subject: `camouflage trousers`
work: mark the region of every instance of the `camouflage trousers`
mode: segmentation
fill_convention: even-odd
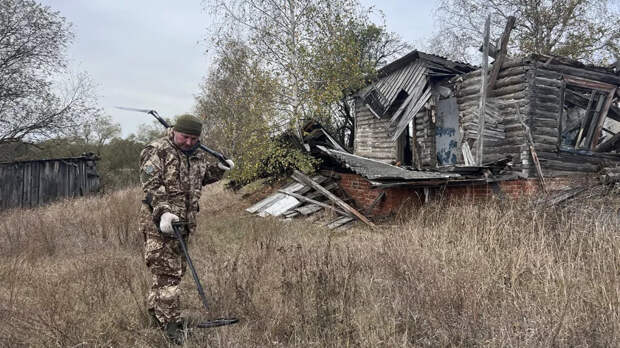
[[[144,255],[147,266],[151,274],[152,280],[147,299],[147,309],[156,316],[160,323],[164,324],[178,320],[180,316],[180,297],[181,293],[180,284],[183,276],[186,270],[186,261],[179,243],[174,237],[168,237],[161,234],[152,220],[150,213],[146,214],[142,214],[140,228],[144,236]]]

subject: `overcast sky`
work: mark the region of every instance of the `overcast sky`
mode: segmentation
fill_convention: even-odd
[[[87,72],[96,84],[99,103],[106,113],[121,125],[123,137],[135,132],[139,124],[151,122],[150,116],[114,109],[115,105],[155,109],[163,116],[171,116],[191,112],[202,81],[207,73],[211,59],[207,51],[206,39],[210,18],[203,8],[201,0],[168,1],[164,0],[39,0],[59,12],[71,23],[75,39],[67,52],[71,71],[76,72]],[[422,43],[432,34],[433,14],[436,1],[360,0],[364,6],[373,6],[384,13],[389,30],[398,34],[403,39],[415,45]]]

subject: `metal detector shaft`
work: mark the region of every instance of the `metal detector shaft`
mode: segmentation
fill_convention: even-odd
[[[180,233],[180,228],[186,228],[186,223],[179,221],[172,224],[175,235],[180,244],[197,287],[198,292],[205,309],[208,313],[208,306],[206,296],[200,281],[194,267],[181,232]],[[196,327],[201,328],[212,328],[234,324],[239,322],[239,319],[235,318],[220,318],[196,323]]]
[[[132,108],[128,107],[116,106],[116,108],[123,110],[133,111],[145,113],[149,114],[156,118],[167,130],[170,126],[166,120],[158,114],[156,110],[146,109]],[[217,158],[221,163],[227,167],[230,165],[226,162],[227,158],[221,153],[210,148],[203,144],[200,144],[199,147],[203,150]]]
[[[181,246],[183,252],[185,256],[189,267],[191,271],[192,275],[197,287],[198,292],[203,304],[206,311],[208,312],[208,305],[206,297],[203,288],[196,272],[189,254],[184,240],[182,235],[179,230],[181,228],[185,228],[185,224],[181,223],[173,223],[173,227],[175,235]]]

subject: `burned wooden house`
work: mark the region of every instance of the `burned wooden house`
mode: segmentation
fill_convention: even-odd
[[[589,66],[563,58],[534,55],[506,60],[498,70],[497,77],[486,98],[486,108],[482,141],[484,145],[482,163],[489,163],[508,156],[512,156],[513,164],[512,171],[524,177],[536,177],[535,166],[531,158],[529,137],[539,160],[543,174],[548,177],[598,172],[606,164],[620,163],[620,155],[616,153],[620,146],[620,110],[615,104],[619,94],[620,77],[615,69]],[[461,63],[452,62],[443,58],[415,51],[381,69],[379,80],[356,94],[356,125],[355,154],[387,162],[397,162],[418,169],[432,169],[453,165],[473,165],[480,149],[479,145],[481,78],[480,70]]]
[[[98,191],[100,185],[99,176],[96,170],[96,163],[97,157],[92,154],[85,154],[79,157],[61,158],[0,163],[0,210],[12,208],[27,208],[39,206],[59,199],[86,195]]]
[[[469,185],[468,192],[491,193],[490,183],[495,191],[509,188],[513,191],[538,189],[558,183],[595,174],[606,168],[620,166],[620,109],[617,105],[620,82],[619,72],[616,67],[588,66],[570,59],[532,54],[527,56],[500,60],[486,72],[486,91],[482,89],[483,74],[480,68],[418,51],[414,51],[380,69],[377,80],[354,95],[356,136],[352,155],[333,150],[326,151],[365,181],[349,186],[349,192],[360,205],[369,204],[368,195],[353,188],[363,186],[365,190],[401,187],[446,188]],[[405,173],[370,177],[368,173],[387,173],[380,163],[391,164],[418,173],[413,176]],[[403,195],[394,191],[391,196],[402,199]],[[437,173],[447,174],[439,180]],[[375,164],[362,163],[371,159]]]

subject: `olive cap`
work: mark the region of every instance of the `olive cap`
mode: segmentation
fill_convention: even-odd
[[[178,117],[175,124],[173,128],[175,131],[192,135],[200,136],[202,129],[202,123],[200,119],[192,115],[188,114],[185,114]]]

